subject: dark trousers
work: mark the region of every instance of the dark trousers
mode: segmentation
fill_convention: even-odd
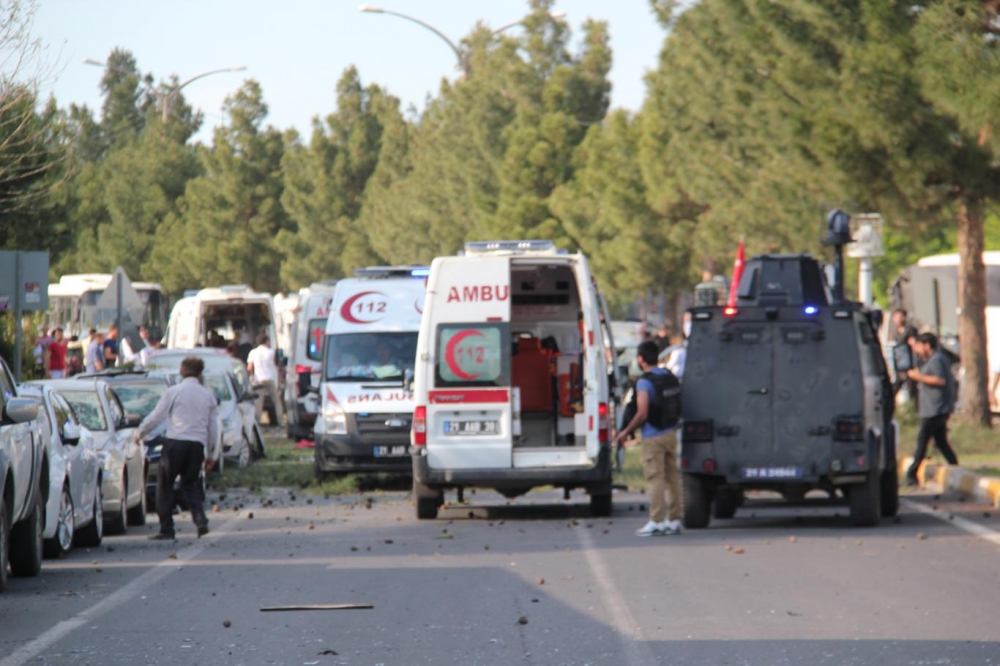
[[[174,534],[173,512],[175,503],[174,480],[180,475],[182,489],[188,504],[195,526],[206,525],[208,521],[203,506],[203,499],[200,486],[200,473],[204,460],[204,446],[199,442],[167,439],[164,443],[159,464],[157,479],[156,498],[161,534]]]
[[[920,426],[917,437],[917,444],[912,465],[907,472],[907,478],[914,481],[917,477],[917,471],[927,452],[928,442],[933,438],[935,445],[950,465],[958,465],[957,457],[947,440],[947,424],[950,414],[944,414],[933,417],[921,419]]]

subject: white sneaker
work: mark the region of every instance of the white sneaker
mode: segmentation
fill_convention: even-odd
[[[679,535],[681,532],[681,527],[682,525],[680,520],[671,521],[669,520],[660,523],[661,534],[666,535]]]
[[[642,537],[646,537],[663,535],[663,525],[666,523],[658,523],[650,520],[645,526],[636,532],[637,536]]]

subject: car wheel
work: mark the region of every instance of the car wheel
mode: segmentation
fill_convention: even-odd
[[[37,576],[41,572],[42,561],[44,522],[42,501],[38,498],[28,517],[11,530],[10,547],[10,563],[11,571],[14,576],[23,577]]]
[[[53,537],[44,541],[43,555],[48,558],[60,558],[65,556],[72,546],[74,535],[74,507],[72,497],[68,483],[63,485],[61,493],[55,533]]]
[[[739,505],[741,493],[737,491],[722,491],[716,494],[713,504],[713,517],[717,519],[728,519],[733,518]]]
[[[414,480],[413,485],[413,492],[416,508],[416,517],[421,520],[432,520],[437,518],[439,508],[443,501],[443,495],[441,491],[433,489]]]
[[[121,499],[119,509],[117,515],[109,518],[106,525],[106,533],[110,535],[117,535],[126,533],[127,529],[127,509],[126,505],[127,489],[127,475],[122,479],[121,488]]]
[[[237,466],[241,468],[248,466],[252,460],[252,451],[250,442],[247,437],[243,435],[241,447],[237,461]]]
[[[871,472],[864,483],[849,486],[847,490],[851,518],[855,525],[861,527],[871,527],[877,525],[880,515],[880,501],[881,497],[880,478],[877,473]]]
[[[686,529],[698,529],[707,527],[710,521],[711,499],[708,489],[708,483],[702,476],[688,473],[683,473],[683,524]]]
[[[146,522],[147,507],[146,504],[147,497],[146,496],[145,488],[142,488],[140,493],[140,501],[138,505],[127,510],[127,525],[132,526],[144,526]],[[144,479],[148,476],[145,472],[141,478]]]
[[[78,545],[85,547],[99,547],[103,538],[103,514],[102,510],[103,498],[102,490],[100,480],[97,486],[94,503],[94,512],[92,520],[76,534],[76,540]]]
[[[10,537],[8,516],[4,497],[0,494],[0,593],[5,592],[8,588],[9,545]]]

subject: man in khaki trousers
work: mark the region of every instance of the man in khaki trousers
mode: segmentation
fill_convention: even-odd
[[[679,424],[662,430],[649,422],[652,411],[661,408],[651,375],[668,374],[668,370],[657,367],[659,349],[654,341],[644,341],[637,348],[638,363],[644,374],[636,384],[636,414],[615,438],[615,444],[624,443],[629,434],[641,428],[641,447],[643,472],[648,485],[650,519],[648,523],[636,532],[641,537],[675,535],[680,533],[682,509],[681,502],[681,487],[677,461]]]

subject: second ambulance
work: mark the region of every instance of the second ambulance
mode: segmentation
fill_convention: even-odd
[[[334,290],[324,343],[320,391],[321,408],[315,427],[315,470],[318,479],[335,473],[358,472],[397,472],[409,474],[411,470],[409,451],[410,431],[414,405],[411,390],[418,334],[423,308],[427,268],[416,266],[372,267],[355,270],[355,277],[338,281]]]
[[[600,311],[600,296],[583,255],[561,253],[548,241],[467,242],[464,255],[438,258],[432,263],[418,345],[414,395],[416,403],[412,433],[414,488],[417,518],[436,518],[446,489],[457,489],[460,500],[465,487],[491,487],[510,499],[538,486],[551,485],[565,489],[582,488],[590,495],[591,512],[598,516],[612,513],[609,426],[612,396],[608,372],[610,335]]]

